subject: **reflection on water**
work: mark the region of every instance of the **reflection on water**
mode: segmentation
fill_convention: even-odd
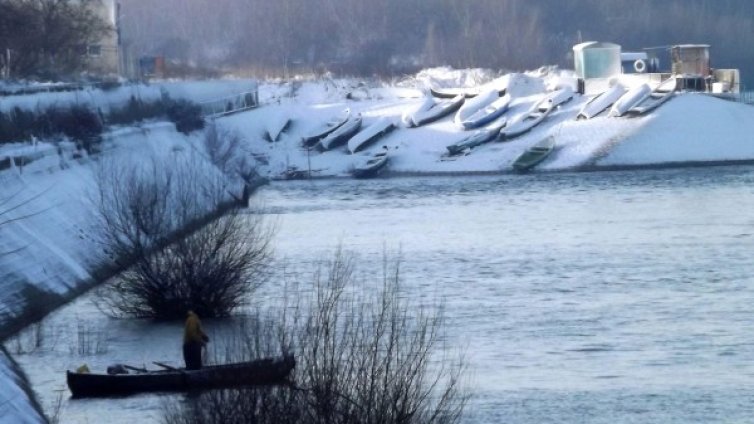
[[[365,277],[381,273],[383,250],[400,251],[406,294],[423,303],[445,298],[448,343],[464,348],[470,367],[469,384],[475,394],[466,422],[507,423],[581,422],[751,422],[754,381],[754,282],[751,256],[754,246],[754,167],[730,167],[685,170],[454,178],[413,178],[367,181],[331,180],[276,183],[264,188],[257,199],[277,225],[276,245],[278,277],[265,287],[259,299],[279,297],[281,272],[311,274],[313,262],[328,257],[339,243],[360,257],[359,272]],[[117,321],[106,321],[111,346],[107,354],[81,358],[66,354],[54,361],[43,353],[19,357],[48,405],[52,390],[64,383],[60,367],[70,367],[84,360],[100,364],[179,357],[180,329]],[[106,409],[112,421],[157,420],[159,396],[146,396],[116,401],[68,402],[68,408],[91,421]],[[61,319],[102,320],[83,299],[60,313]]]

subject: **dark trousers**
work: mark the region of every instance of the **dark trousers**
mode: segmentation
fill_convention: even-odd
[[[185,342],[183,345],[183,355],[187,370],[196,370],[201,369],[202,365],[202,344],[198,342],[190,341],[192,342]]]

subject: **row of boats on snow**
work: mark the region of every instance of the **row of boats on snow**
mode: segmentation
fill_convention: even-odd
[[[448,157],[468,153],[474,148],[494,140],[511,140],[529,131],[541,123],[557,108],[573,99],[575,94],[572,88],[564,86],[547,93],[527,111],[511,121],[505,116],[513,100],[505,88],[473,92],[444,91],[432,89],[430,94],[418,108],[403,114],[400,121],[407,129],[423,126],[455,113],[454,121],[461,129],[474,131],[459,141],[446,147]],[[620,84],[614,84],[607,90],[589,100],[580,110],[576,119],[587,120],[607,112],[608,117],[636,116],[647,114],[671,99],[675,91],[675,80],[671,78],[652,90],[648,84],[643,84],[630,89]],[[342,112],[302,139],[303,147],[324,151],[333,149],[346,144],[350,154],[356,154],[398,127],[395,121],[386,117],[379,118],[366,128],[362,128],[363,119],[361,114],[353,114],[349,108]],[[531,169],[546,158],[555,149],[555,138],[550,136],[529,148],[513,162],[513,168],[519,171]],[[360,155],[352,173],[356,177],[368,177],[376,175],[387,165],[389,158],[387,147],[367,156]]]

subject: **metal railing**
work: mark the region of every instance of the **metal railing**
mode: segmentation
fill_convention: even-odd
[[[251,91],[200,103],[203,115],[208,118],[215,118],[251,109],[257,107],[259,103],[257,91]]]

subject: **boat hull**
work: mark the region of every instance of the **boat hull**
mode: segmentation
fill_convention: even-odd
[[[174,370],[156,371],[137,374],[123,374],[111,375],[67,372],[67,383],[73,397],[102,397],[118,395],[122,396],[144,392],[174,392],[251,385],[267,385],[283,383],[295,366],[295,361],[292,355],[280,358],[268,358],[243,363],[213,366],[207,366],[199,370]]]
[[[351,119],[326,137],[319,141],[320,150],[328,150],[344,144],[360,130],[362,124],[362,120],[361,116],[356,116]]]
[[[339,128],[349,120],[350,116],[350,109],[346,109],[341,116],[333,119],[327,123],[321,128],[302,138],[302,145],[305,147],[313,147],[321,140]]]
[[[430,108],[429,109],[413,115],[412,120],[415,127],[422,126],[438,120],[458,110],[464,102],[466,100],[461,94],[449,100],[440,101]]]
[[[377,176],[380,172],[384,170],[388,162],[388,156],[386,152],[382,152],[377,154],[365,164],[362,166],[355,167],[352,172],[352,175],[356,178],[371,178]]]
[[[554,137],[550,136],[528,149],[517,158],[512,165],[513,169],[519,172],[528,171],[546,159],[551,154],[554,149],[555,143]]]
[[[348,148],[351,153],[355,153],[359,151],[392,131],[396,128],[395,124],[388,118],[381,118],[376,122],[349,139],[348,144]]]
[[[491,103],[491,104],[473,114],[461,123],[465,129],[474,129],[488,124],[494,121],[503,115],[509,108],[511,101],[510,95],[506,95]]]

